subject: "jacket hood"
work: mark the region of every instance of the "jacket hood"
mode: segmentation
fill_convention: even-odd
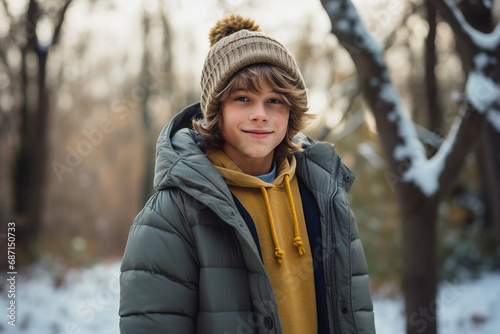
[[[196,117],[199,111],[196,104],[188,107],[179,113],[175,115],[172,119],[161,131],[156,144],[156,159],[154,179],[154,186],[155,190],[159,190],[171,187],[175,185],[175,181],[168,176],[177,163],[181,163],[181,168],[186,159],[197,161],[196,157],[203,154],[202,150],[198,145],[196,140],[190,133],[192,118]]]
[[[200,145],[201,139],[192,129],[191,123],[193,118],[203,117],[198,103],[186,108],[175,116],[162,130],[157,141],[156,150],[156,160],[154,182],[154,189],[159,190],[170,188],[178,188],[191,196],[201,203],[211,207],[221,216],[234,215],[235,206],[230,192],[222,177],[208,159]]]

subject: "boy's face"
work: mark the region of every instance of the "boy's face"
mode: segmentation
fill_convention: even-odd
[[[239,165],[243,172],[253,175],[259,175],[266,174],[271,168],[274,150],[284,138],[287,132],[289,113],[289,109],[280,94],[272,90],[267,83],[262,80],[260,82],[261,91],[256,93],[243,89],[238,89],[224,101],[222,109],[222,134],[224,138],[224,143],[222,149],[229,157]]]

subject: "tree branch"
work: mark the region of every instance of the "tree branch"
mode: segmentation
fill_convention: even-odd
[[[1,2],[4,8],[4,10],[8,18],[9,22],[9,32],[8,34],[10,35],[14,21],[9,9],[8,4],[5,0],[1,0]],[[9,68],[6,55],[4,50],[7,50],[7,47],[3,45],[0,45],[0,58],[5,65],[6,69],[8,70]],[[7,39],[8,38],[0,40],[1,44],[5,43]]]
[[[11,15],[10,10],[8,4],[6,0],[1,0],[3,6],[7,16],[9,18],[9,22],[11,25],[14,21],[13,20],[12,13]]]
[[[367,30],[364,25],[350,0],[321,0],[332,23],[332,31],[337,37],[342,45],[346,46],[356,66],[362,91],[375,117],[379,134],[391,172],[400,178],[404,183],[413,183],[428,197],[440,198],[449,187],[457,175],[469,150],[473,144],[484,119],[485,110],[477,110],[477,103],[484,103],[491,94],[485,97],[478,97],[475,103],[469,103],[464,117],[455,120],[455,125],[448,134],[447,138],[436,154],[429,161],[425,156],[425,151],[422,144],[419,140],[414,125],[405,112],[395,88],[389,77],[383,55],[383,50]],[[469,38],[472,45],[472,38],[467,34]],[[448,7],[451,12],[456,12]]]
[[[472,35],[471,30],[476,31],[468,23],[463,15],[458,8],[454,5],[448,0],[435,0],[435,6],[436,8],[450,26],[457,38],[467,45],[467,47],[477,49],[477,45],[475,45]]]
[[[72,0],[67,0],[63,7],[62,7],[58,16],[58,20],[54,30],[51,46],[57,45],[59,38],[63,22],[67,11],[69,7],[72,2]]]
[[[10,69],[9,65],[5,51],[8,49],[3,47],[5,46],[1,46],[0,49],[0,58],[3,64],[4,64],[5,70],[10,81],[12,82],[14,75],[11,68]],[[12,85],[9,85],[11,89],[12,89]]]
[[[0,58],[4,64],[7,72],[8,72],[9,79],[12,79],[12,76],[8,62],[6,54],[6,50],[8,50],[8,47],[4,45],[4,43],[8,43],[9,37],[10,36],[12,32],[12,28],[14,24],[14,21],[9,9],[8,4],[6,0],[1,0],[4,10],[9,21],[9,31],[7,37],[0,40]]]
[[[486,119],[487,121],[496,132],[500,133],[500,103],[497,103],[495,106],[490,109],[486,115]]]
[[[317,140],[322,141],[326,140],[326,139],[331,132],[335,130],[338,126],[344,122],[347,122],[347,117],[353,110],[353,106],[356,99],[360,93],[360,90],[357,81],[355,83],[354,81],[355,87],[351,88],[341,92],[339,95],[343,97],[348,94],[347,98],[348,102],[346,107],[343,113],[342,117],[337,124],[332,127],[325,123],[325,125],[321,129],[317,137]],[[339,85],[345,85],[344,81],[351,81],[349,77],[348,79],[343,81]]]
[[[7,58],[5,51],[8,48],[3,45],[5,41],[6,40],[2,40],[4,39],[0,40],[0,58],[4,64],[7,70],[9,68]]]
[[[410,16],[417,12],[417,10],[418,10],[424,6],[421,4],[416,4],[410,1],[407,5],[405,9],[404,14],[401,18],[399,23],[398,26],[401,27],[405,24]],[[398,31],[398,29],[394,29],[385,39],[383,43],[384,45],[384,49],[386,50],[390,48],[394,43],[396,39]]]
[[[416,134],[416,130],[406,114],[396,89],[390,78],[383,56],[383,50],[379,44],[366,28],[350,0],[321,0],[323,5],[332,23],[332,31],[337,37],[339,41],[347,50],[356,66],[361,90],[375,117],[379,134],[390,169],[392,173],[401,174],[400,164],[412,164],[416,161],[422,161],[425,157],[425,151]]]
[[[460,43],[465,44],[465,49],[471,49],[470,51],[473,55],[480,51],[487,52],[498,52],[500,49],[500,24],[498,24],[492,32],[487,34],[477,30],[469,24],[460,10],[449,0],[436,0],[435,4],[436,8],[451,27]]]
[[[37,17],[39,10],[38,4],[36,0],[30,0],[26,14],[25,30],[26,44],[23,48],[27,50],[32,50],[38,52],[37,42],[38,40],[36,33]]]
[[[450,131],[453,138],[447,140],[452,142],[449,148],[441,146],[447,151],[440,157],[436,155],[437,158],[442,158],[444,167],[439,177],[439,182],[440,186],[435,195],[438,198],[442,198],[448,191],[452,185],[461,169],[464,164],[465,159],[468,154],[476,144],[478,135],[484,123],[484,114],[479,114],[474,107],[468,104],[466,108],[465,113],[461,119],[456,121],[458,123],[457,128],[454,132]],[[440,153],[441,149],[437,152]]]

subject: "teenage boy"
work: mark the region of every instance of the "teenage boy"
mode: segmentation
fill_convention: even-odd
[[[374,333],[373,311],[365,258],[354,218],[350,210],[346,197],[354,179],[353,173],[345,166],[331,144],[312,141],[298,132],[309,117],[305,84],[294,59],[284,46],[259,30],[253,21],[232,14],[218,22],[211,32],[211,48],[205,61],[201,80],[202,90],[201,103],[188,107],[174,117],[161,133],[157,145],[157,160],[154,183],[157,191],[136,218],[131,229],[121,268],[120,330],[125,333]]]

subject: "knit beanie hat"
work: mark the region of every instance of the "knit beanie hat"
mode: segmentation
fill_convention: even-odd
[[[205,118],[217,110],[219,106],[219,96],[234,74],[245,67],[259,63],[266,63],[280,68],[297,80],[300,89],[305,89],[305,84],[294,58],[291,54],[280,42],[261,32],[259,26],[252,20],[246,19],[239,15],[231,14],[217,22],[210,32],[209,37],[211,46],[203,67],[201,79],[201,109]]]

